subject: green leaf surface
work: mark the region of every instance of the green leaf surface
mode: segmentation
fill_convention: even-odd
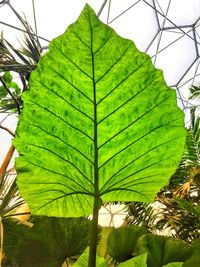
[[[183,263],[183,267],[199,267],[200,265],[200,252],[199,254],[200,248],[200,238],[199,238],[193,242],[192,246],[193,250],[193,254],[188,260]]]
[[[114,227],[102,227],[100,235],[100,241],[98,245],[97,246],[97,252],[98,256],[105,258],[106,258],[107,252],[107,244],[108,238],[111,232],[113,231]]]
[[[133,258],[124,262],[119,264],[118,267],[146,267],[147,253],[143,253],[143,254]]]
[[[89,248],[87,248],[79,258],[73,266],[76,267],[86,267],[88,266],[88,262]],[[104,259],[98,256],[96,258],[96,266],[101,267],[107,267],[107,264],[106,264]]]
[[[107,245],[107,252],[114,260],[118,262],[122,262],[127,260],[135,256],[135,250],[136,244],[139,238],[143,235],[148,233],[148,230],[145,228],[137,226],[125,226],[127,227],[114,228],[111,232],[108,238]]]
[[[23,94],[23,110],[19,122],[14,143],[20,155],[16,162],[18,174],[18,184],[21,194],[29,204],[33,214],[41,214],[57,216],[84,216],[92,213],[94,197],[98,195],[104,201],[152,201],[157,191],[165,184],[176,169],[181,158],[185,137],[185,131],[183,125],[183,113],[177,108],[175,91],[167,87],[161,71],[154,68],[149,56],[138,51],[133,42],[120,37],[113,30],[98,19],[90,7],[86,5],[77,21],[68,27],[65,33],[51,42],[47,53],[41,59],[36,70],[32,74],[30,80],[30,90]]]
[[[8,72],[5,72],[3,76],[2,76],[5,82],[5,83],[10,84],[11,83],[13,78],[10,72],[6,71]]]
[[[169,263],[169,264],[162,266],[165,267],[182,267],[183,265],[183,263],[181,262],[172,262],[174,263]]]
[[[0,86],[0,99],[1,101],[3,97],[4,99],[7,95],[7,92],[5,88],[2,86]]]
[[[189,258],[192,254],[192,247],[182,241],[171,238],[164,236],[159,236],[151,234],[148,234],[143,236],[138,240],[137,245],[136,251],[138,254],[146,252],[148,252],[147,262],[147,266],[150,267],[161,267],[169,263],[178,262],[183,262]]]
[[[36,220],[31,228],[29,226],[21,224],[17,224],[11,221],[7,220],[4,221],[4,250],[8,258],[8,259],[16,261],[20,267],[60,267],[66,258],[74,257],[81,254],[89,244],[90,236],[91,222],[84,218],[59,218],[41,217]]]
[[[18,83],[13,82],[12,81],[9,85],[10,88],[14,89],[14,92],[15,96],[19,96],[21,92],[21,90],[17,84]]]

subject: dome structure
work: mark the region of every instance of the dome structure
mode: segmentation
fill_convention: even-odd
[[[103,22],[115,29],[117,33],[123,37],[134,41],[139,50],[149,54],[155,67],[162,69],[166,81],[168,85],[176,90],[178,104],[185,114],[186,124],[190,119],[189,110],[192,105],[197,106],[197,110],[200,109],[200,105],[195,101],[189,100],[190,92],[189,87],[194,84],[198,84],[200,80],[200,0],[183,1],[177,0],[125,0],[121,1],[115,0],[78,0],[74,1],[70,0],[65,0],[51,1],[45,0],[41,1],[37,0],[23,0],[19,1],[11,0],[2,0],[0,3],[0,30],[8,41],[19,46],[19,43],[25,30],[20,18],[26,18],[28,22],[34,30],[36,36],[40,41],[43,47],[48,46],[49,41],[64,32],[68,25],[75,21],[86,3],[87,2],[95,11]],[[9,119],[4,121],[5,126],[16,125],[16,119],[14,122]],[[1,114],[0,120],[6,116]],[[112,224],[113,215],[109,224]],[[1,141],[3,145],[6,141]]]
[[[189,96],[189,92],[188,88],[200,80],[200,61],[199,57],[200,37],[200,2],[197,0],[186,1],[172,0],[126,0],[122,1],[112,0],[90,0],[86,1],[82,0],[72,1],[68,1],[60,0],[56,2],[44,0],[43,1],[31,0],[22,1],[6,0],[0,1],[0,30],[4,31],[4,36],[14,39],[18,38],[23,30],[23,26],[20,21],[18,16],[26,17],[28,21],[34,29],[44,46],[48,45],[48,41],[61,34],[69,24],[75,21],[87,1],[96,12],[101,20],[116,30],[119,35],[134,41],[139,50],[146,52],[151,56],[153,62],[156,67],[163,70],[165,79],[168,85],[176,90],[179,105],[187,114],[189,108],[193,103],[188,100]]]

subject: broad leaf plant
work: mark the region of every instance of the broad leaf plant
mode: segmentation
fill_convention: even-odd
[[[122,38],[112,29],[100,21],[90,7],[86,5],[78,19],[75,23],[69,26],[64,34],[55,39],[50,43],[49,50],[40,60],[36,69],[32,72],[29,83],[30,89],[23,94],[23,107],[15,137],[14,144],[20,155],[16,162],[16,166],[18,174],[18,185],[22,196],[29,204],[32,214],[63,217],[75,217],[93,215],[92,226],[92,236],[89,255],[88,266],[95,267],[98,229],[98,212],[102,202],[119,201],[152,201],[159,189],[166,184],[169,178],[175,171],[181,159],[186,134],[184,129],[183,114],[176,105],[176,98],[175,91],[167,87],[162,72],[154,67],[149,56],[139,51],[132,41]]]

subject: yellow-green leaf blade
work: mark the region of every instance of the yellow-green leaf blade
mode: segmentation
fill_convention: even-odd
[[[185,131],[183,125],[183,113],[177,108],[175,92],[167,87],[160,70],[155,69],[149,57],[145,54],[138,51],[133,42],[120,37],[109,27],[100,22],[90,7],[86,5],[78,20],[67,29],[65,33],[51,42],[49,51],[40,61],[37,68],[32,74],[30,80],[30,90],[23,95],[24,104],[14,143],[20,155],[17,161],[18,179],[18,184],[22,195],[28,203],[33,213],[57,216],[84,216],[92,213],[95,179],[98,180],[98,188],[100,196],[104,201],[147,201],[152,200],[157,191],[166,183],[175,170],[181,158],[185,137]]]

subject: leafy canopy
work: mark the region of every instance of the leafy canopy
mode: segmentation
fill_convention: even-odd
[[[183,127],[183,115],[176,105],[175,91],[167,87],[161,71],[154,68],[149,56],[138,51],[133,42],[117,35],[114,30],[101,22],[90,7],[86,5],[77,21],[68,27],[65,33],[52,41],[49,48],[49,52],[40,59],[37,69],[32,73],[30,80],[30,91],[23,93],[23,111],[20,117],[14,143],[20,155],[16,162],[18,174],[18,184],[21,194],[29,204],[33,214],[38,214],[58,216],[84,216],[92,213],[93,198],[105,201],[152,201],[155,194],[168,180],[175,170],[181,158],[185,137],[185,131]]]

